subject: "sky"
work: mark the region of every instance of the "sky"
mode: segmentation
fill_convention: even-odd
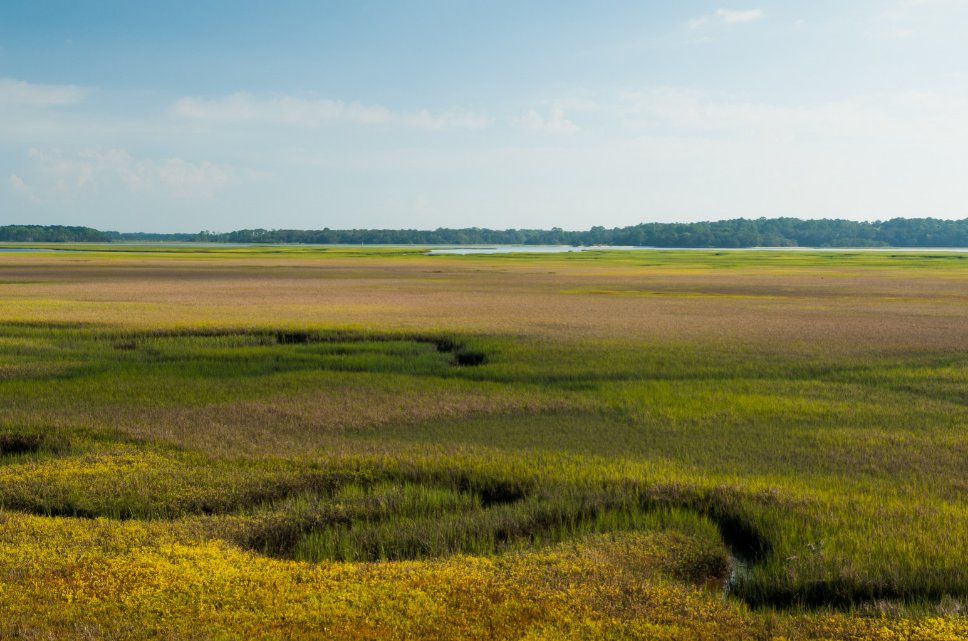
[[[968,218],[968,0],[654,1],[289,1],[203,0],[158,2],[33,0],[0,3],[0,224],[65,224],[123,231],[182,232],[266,229],[489,227],[583,229],[663,222],[787,216],[871,220],[899,217]]]

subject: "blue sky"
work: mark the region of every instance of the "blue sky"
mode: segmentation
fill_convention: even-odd
[[[566,229],[758,216],[838,217],[867,220],[904,216],[967,217],[968,193],[968,0],[879,0],[788,2],[317,2],[60,2],[36,0],[0,5],[0,223],[80,224],[125,231],[182,231],[278,228],[562,227]]]

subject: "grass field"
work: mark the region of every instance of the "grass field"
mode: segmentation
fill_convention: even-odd
[[[77,251],[0,254],[0,638],[219,639],[968,639],[968,254],[811,252],[621,251],[547,255],[426,256],[418,249],[130,246],[72,246]]]

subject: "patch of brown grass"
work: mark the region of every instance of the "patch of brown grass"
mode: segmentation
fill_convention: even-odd
[[[880,349],[888,345],[897,350],[968,348],[968,271],[864,269],[851,265],[796,269],[761,266],[715,270],[663,265],[633,265],[589,260],[568,262],[558,258],[463,260],[458,257],[370,257],[365,259],[323,255],[296,259],[262,258],[207,260],[149,258],[70,258],[66,255],[0,257],[0,316],[7,320],[90,322],[142,327],[197,325],[351,326],[387,329],[438,328],[442,330],[513,334],[563,338],[612,337],[652,339],[745,341],[776,346],[794,344],[840,350]],[[600,295],[607,290],[648,295]]]
[[[554,412],[580,410],[580,400],[547,394],[541,396],[516,394],[482,385],[473,388],[450,386],[439,388],[401,384],[378,390],[368,387],[335,386],[290,394],[277,394],[255,400],[241,400],[200,405],[152,406],[69,404],[56,408],[13,407],[6,410],[4,420],[8,424],[41,424],[68,431],[89,426],[108,426],[126,437],[161,441],[216,454],[268,456],[304,455],[315,449],[326,449],[355,436],[364,436],[377,428],[407,429],[409,425],[430,421],[454,421],[488,415]]]

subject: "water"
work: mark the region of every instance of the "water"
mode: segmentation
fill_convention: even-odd
[[[629,246],[578,246],[556,245],[495,245],[493,246],[457,246],[431,249],[427,253],[431,255],[460,255],[483,254],[516,253],[557,253],[591,251],[649,249],[649,248]]]
[[[733,593],[742,575],[748,570],[748,565],[734,554],[731,551],[728,556],[729,560],[729,571],[724,583],[724,593],[728,595]]]
[[[57,251],[53,249],[39,248],[24,248],[0,247],[0,252],[46,252]]]
[[[730,248],[688,247],[608,246],[499,245],[491,246],[476,246],[448,247],[428,250],[427,255],[461,255],[484,254],[529,253],[556,253],[613,250],[665,251],[732,252],[744,251],[787,252],[793,251],[806,252],[864,253],[888,252],[895,253],[899,252],[934,253],[940,252],[964,254],[968,253],[968,248],[924,247],[891,247],[857,248],[842,247],[832,248],[802,247],[754,247]]]

